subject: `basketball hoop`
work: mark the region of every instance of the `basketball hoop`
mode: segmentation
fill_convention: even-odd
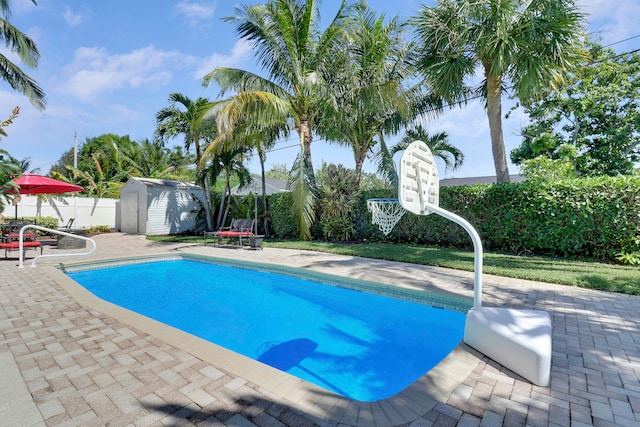
[[[378,226],[385,236],[389,234],[405,212],[405,210],[396,198],[375,198],[367,200],[367,207],[372,216],[372,223]]]

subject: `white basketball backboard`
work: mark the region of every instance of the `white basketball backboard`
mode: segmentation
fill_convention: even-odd
[[[399,199],[402,207],[408,211],[418,215],[426,215],[431,213],[426,207],[427,203],[435,206],[439,206],[439,176],[435,160],[428,146],[423,141],[414,141],[405,151],[401,159],[400,168]]]

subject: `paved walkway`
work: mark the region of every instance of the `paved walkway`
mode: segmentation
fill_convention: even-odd
[[[41,267],[17,269],[15,259],[0,260],[0,426],[192,426],[288,426],[405,425],[414,427],[441,426],[607,426],[611,425],[634,426],[640,424],[640,298],[554,285],[484,276],[484,303],[490,305],[547,310],[553,318],[553,355],[550,387],[537,387],[463,345],[452,358],[465,357],[465,365],[448,364],[448,370],[464,374],[454,384],[445,386],[455,375],[421,379],[412,392],[391,403],[343,403],[327,395],[327,407],[311,410],[297,403],[296,386],[282,393],[287,383],[272,387],[255,379],[255,372],[227,369],[228,361],[199,354],[190,343],[160,339],[140,322],[139,327],[80,303],[64,290],[46,265],[56,265],[61,259],[42,259]],[[146,254],[191,253],[275,263],[380,282],[472,297],[472,274],[456,271],[326,254],[266,248],[260,251],[149,242],[142,237],[115,233],[97,236],[98,251],[89,258],[100,259]],[[336,410],[342,414],[342,425],[335,421]],[[56,253],[56,249],[46,248],[45,253]]]

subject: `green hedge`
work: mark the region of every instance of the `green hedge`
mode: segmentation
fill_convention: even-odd
[[[54,217],[45,217],[41,216],[33,217],[26,216],[18,218],[20,220],[28,221],[29,223],[41,226],[46,228],[55,229],[59,226],[58,223],[58,219]],[[4,223],[8,224],[11,220],[15,219],[11,216],[5,216]],[[44,232],[38,231],[38,234],[44,234]]]
[[[539,183],[530,182],[450,187],[440,187],[440,206],[465,218],[476,228],[482,239],[485,249],[520,253],[549,254],[568,257],[583,256],[601,259],[613,259],[618,252],[636,252],[640,250],[640,177],[604,177],[555,182]],[[458,225],[437,215],[417,216],[407,212],[388,236],[384,236],[371,222],[371,216],[366,207],[366,200],[375,197],[394,197],[388,191],[374,190],[361,193],[355,216],[356,240],[379,241],[428,244],[450,247],[471,248],[472,244],[466,232]],[[274,237],[295,238],[299,235],[289,209],[291,202],[290,195],[286,193],[269,196]],[[323,235],[317,225],[314,229],[314,239]]]
[[[291,193],[287,192],[283,192],[268,196],[268,202],[270,214],[272,232],[275,238],[295,238],[299,236],[293,216],[290,209],[293,202]]]

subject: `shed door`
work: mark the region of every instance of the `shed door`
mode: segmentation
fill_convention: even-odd
[[[122,194],[122,228],[123,232],[131,234],[140,234],[139,221],[139,193],[135,192],[130,192]]]

